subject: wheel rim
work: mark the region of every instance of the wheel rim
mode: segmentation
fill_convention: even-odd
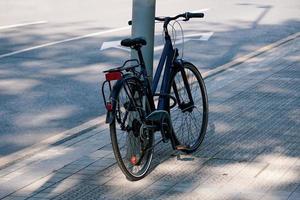
[[[121,165],[121,169],[123,170],[125,169],[131,176],[136,177],[141,177],[145,175],[149,169],[152,158],[152,151],[143,151],[142,148],[145,142],[140,139],[140,133],[142,126],[142,121],[139,114],[137,110],[128,109],[128,99],[127,94],[123,86],[119,93],[119,97],[117,103],[117,107],[120,111],[119,113],[120,119],[124,119],[125,115],[127,115],[127,119],[125,121],[125,126],[132,127],[130,131],[125,131],[121,129],[119,122],[115,123],[115,133],[117,143],[118,153],[121,159],[119,165]],[[141,95],[137,90],[133,89],[134,97],[137,102],[137,106],[142,108],[145,103],[142,103],[142,101],[146,101],[146,97]],[[149,137],[149,141],[145,141],[151,143],[152,146],[153,138],[150,134]],[[134,164],[133,160],[140,160],[140,163]]]
[[[201,137],[203,128],[205,113],[203,94],[201,88],[200,81],[197,77],[196,72],[192,71],[189,67],[185,67],[184,69],[190,86],[191,92],[193,98],[194,104],[192,109],[182,109],[186,106],[182,106],[183,108],[178,104],[170,110],[170,115],[172,122],[174,131],[177,139],[181,144],[191,148],[192,149],[198,146],[201,141]],[[180,101],[185,103],[189,103],[189,98],[186,90],[184,84],[181,73],[179,72],[173,77],[177,87]],[[170,94],[175,97],[174,91],[172,86],[171,89]]]

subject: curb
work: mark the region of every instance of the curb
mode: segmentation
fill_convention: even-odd
[[[51,146],[58,145],[84,134],[105,124],[105,116],[101,116],[93,119],[87,122],[68,130],[50,137],[38,143],[19,151],[4,157],[0,157],[0,170],[1,170],[9,166],[14,164],[19,161],[23,160],[39,152],[51,147]]]
[[[33,155],[39,152],[51,147],[51,146],[61,144],[67,141],[75,138],[101,126],[105,124],[105,115],[98,117],[71,129],[46,139],[36,144],[14,153],[4,157],[0,157],[0,170],[12,165]],[[202,73],[204,79],[214,76],[228,69],[239,65],[257,56],[274,49],[288,42],[300,37],[300,32],[291,35],[278,41],[263,47],[259,49],[244,56],[242,56],[230,62],[216,68],[212,70]]]

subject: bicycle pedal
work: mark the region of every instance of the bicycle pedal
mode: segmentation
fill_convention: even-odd
[[[177,150],[187,150],[190,148],[188,146],[184,145],[178,145],[174,148]]]

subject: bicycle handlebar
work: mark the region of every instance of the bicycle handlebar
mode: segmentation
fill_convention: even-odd
[[[202,18],[204,17],[204,13],[195,13],[185,12],[187,13],[180,14],[176,16],[172,17],[162,17],[164,18],[159,17],[155,17],[155,20],[160,21],[170,21],[175,20],[179,18],[185,18],[184,21],[188,21],[191,18]]]
[[[166,22],[165,23],[166,26],[170,21],[175,20],[181,17],[186,19],[184,19],[184,21],[188,21],[191,18],[202,18],[204,17],[204,13],[195,13],[185,12],[187,13],[180,14],[176,16],[172,17],[155,17],[155,20],[160,21]],[[132,25],[132,20],[128,21],[128,24],[131,25]]]
[[[187,13],[188,18],[203,18],[204,17],[204,13],[191,13],[187,12],[186,15]]]

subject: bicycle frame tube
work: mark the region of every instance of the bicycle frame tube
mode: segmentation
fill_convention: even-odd
[[[157,88],[164,65],[165,63],[165,68],[162,82],[161,86],[160,93],[159,101],[157,109],[160,110],[165,110],[167,107],[167,98],[169,98],[165,95],[169,93],[167,91],[170,78],[172,69],[172,65],[174,58],[175,51],[174,51],[172,43],[170,38],[167,36],[165,41],[166,41],[157,69],[153,80],[152,86],[152,95],[155,95],[155,92]]]

